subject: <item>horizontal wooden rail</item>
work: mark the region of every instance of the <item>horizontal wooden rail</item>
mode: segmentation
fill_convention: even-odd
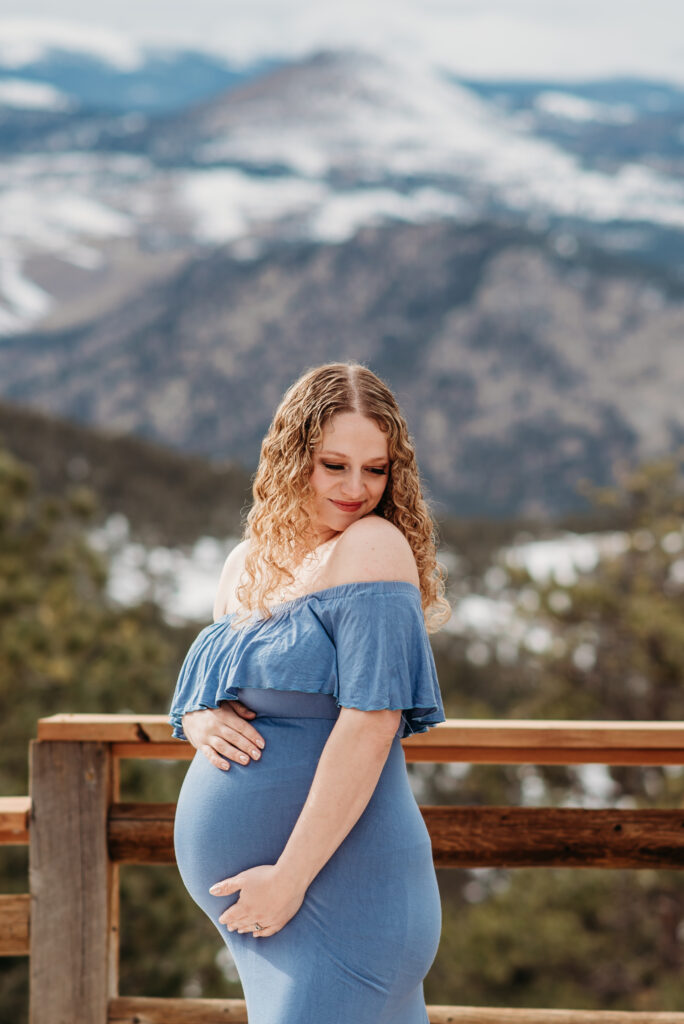
[[[29,840],[29,823],[31,804],[30,796],[16,796],[14,797],[0,797],[0,845],[26,845]]]
[[[431,838],[435,866],[464,868],[489,866],[524,867],[684,868],[684,809],[660,810],[454,806],[420,806]],[[175,804],[114,803],[110,809],[108,825],[108,845],[110,858],[117,863],[174,863],[173,834]]]
[[[615,765],[684,764],[684,723],[632,722],[450,719],[425,732],[401,740],[407,761],[548,764],[603,763]],[[114,755],[122,757],[150,757],[166,759],[185,759],[195,755],[191,744],[171,738],[171,729],[165,715],[125,715],[59,714],[38,721],[38,740],[110,742]]]
[[[535,1009],[509,1009],[505,1008],[427,1005],[430,1024],[684,1024],[684,1012],[649,1012]],[[248,1020],[244,1000],[188,999],[172,999],[141,997],[119,997],[108,1001],[108,1024],[225,1024],[245,1024]]]
[[[28,955],[29,945],[30,895],[25,894],[16,895],[0,895],[0,956],[19,956]]]
[[[118,802],[119,757],[186,759],[196,755],[191,745],[172,738],[166,715],[56,715],[38,721],[38,737],[31,745],[31,797],[0,800],[0,842],[27,842],[30,819],[31,895],[0,897],[0,952],[29,953],[32,1024],[88,1019],[91,1024],[216,1024],[220,1021],[247,1022],[243,1000],[165,999],[118,996],[118,863],[172,863],[174,804],[126,804]],[[420,808],[431,837],[436,867],[529,866],[684,868],[684,809],[662,809],[442,806]],[[684,764],[684,722],[609,722],[452,719],[402,741],[407,761],[505,764]],[[430,1024],[684,1024],[684,1012],[640,1012],[428,1006]]]
[[[421,808],[432,842],[435,867],[553,867],[622,868],[684,868],[684,809],[618,809],[468,806],[464,807],[429,806]]]

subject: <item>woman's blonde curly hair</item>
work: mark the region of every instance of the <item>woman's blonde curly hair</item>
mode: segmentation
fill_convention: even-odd
[[[446,569],[436,558],[436,528],[422,493],[413,443],[397,403],[389,387],[362,363],[351,360],[326,364],[307,370],[284,394],[262,443],[259,464],[252,484],[253,502],[247,516],[242,539],[250,542],[241,579],[248,578],[236,589],[242,617],[234,617],[231,624],[236,629],[257,609],[266,619],[271,615],[266,599],[296,579],[286,564],[315,546],[316,539],[306,504],[315,495],[308,482],[313,468],[313,449],[321,443],[323,427],[338,413],[356,412],[375,421],[388,438],[389,469],[387,487],[373,512],[396,525],[408,540],[416,560],[419,575],[421,600],[427,631],[434,632],[449,618],[452,609],[444,596]]]

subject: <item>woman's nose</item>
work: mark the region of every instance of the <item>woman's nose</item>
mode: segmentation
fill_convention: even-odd
[[[359,500],[364,496],[364,482],[361,474],[355,474],[351,473],[343,480],[342,489],[345,499],[350,501]]]

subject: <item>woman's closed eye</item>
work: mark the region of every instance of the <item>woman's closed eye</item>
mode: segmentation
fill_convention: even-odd
[[[386,475],[386,469],[382,467],[368,467],[369,472],[373,473],[377,475]],[[344,466],[340,464],[336,464],[322,463],[326,468],[332,470],[339,470],[344,469]]]

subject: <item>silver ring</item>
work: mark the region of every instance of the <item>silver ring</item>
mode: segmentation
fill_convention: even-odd
[[[253,925],[253,930],[257,931],[262,930],[263,925],[262,927],[258,922]]]

